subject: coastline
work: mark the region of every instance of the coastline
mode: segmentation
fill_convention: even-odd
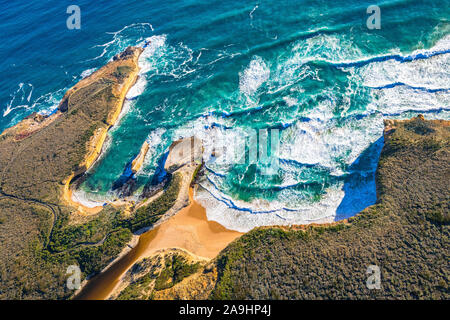
[[[139,77],[140,68],[139,63],[139,58],[144,49],[136,47],[138,54],[134,53],[133,60],[134,70],[129,74],[127,79],[121,86],[117,103],[115,104],[113,112],[109,114],[106,122],[107,126],[96,130],[88,143],[88,149],[84,161],[79,165],[79,169],[71,174],[64,182],[62,198],[69,206],[75,207],[79,212],[89,214],[99,213],[104,207],[100,206],[91,207],[79,199],[73,199],[74,183],[76,179],[90,169],[101,156],[108,132],[117,124],[121,117],[125,102],[127,93],[131,90],[136,83]],[[113,60],[87,77],[83,79],[72,88],[68,90],[60,104],[60,108],[71,94],[87,85],[96,78],[100,77],[115,60]]]
[[[152,261],[160,259],[164,259],[166,261],[167,257],[176,255],[184,257],[191,264],[198,263],[202,267],[209,264],[210,260],[206,258],[195,255],[181,248],[169,248],[156,251],[155,253],[150,256],[142,258],[133,265],[136,266],[140,266],[147,261]],[[143,273],[144,274],[149,270],[145,268],[141,269],[137,272],[134,267],[128,270],[121,278],[110,295],[108,300],[115,300],[119,298],[124,290],[129,286],[134,284],[136,280],[136,276]],[[152,298],[157,299],[156,296]]]
[[[205,261],[210,261],[231,242],[244,234],[227,229],[216,222],[208,220],[205,208],[200,205],[194,198],[195,187],[190,186],[196,165],[189,165],[176,170],[183,174],[183,183],[176,204],[150,229],[140,234],[136,233],[118,257],[113,261],[100,273],[84,283],[72,298],[76,300],[101,300],[108,299],[120,285],[123,277],[134,264],[144,258],[149,258],[165,250],[176,249],[184,251],[192,256]]]
[[[450,301],[450,1],[312,2],[305,6],[288,0],[247,3],[236,1],[216,4],[195,0],[183,3],[144,1],[96,3],[30,2],[5,3],[2,9],[4,30],[0,118],[0,300],[113,300],[149,302],[168,317],[223,318],[220,314],[272,315],[288,308],[276,308],[276,300],[289,300],[290,308],[316,299],[329,303],[346,300]],[[192,154],[192,150],[200,150],[199,160]]]

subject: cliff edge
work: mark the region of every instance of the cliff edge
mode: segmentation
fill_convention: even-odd
[[[248,233],[232,243],[220,253],[213,263],[168,289],[155,294],[154,298],[175,299],[186,297],[190,299],[414,299],[449,299],[449,276],[450,194],[450,121],[438,120],[426,120],[422,115],[409,120],[385,120],[384,143],[376,174],[378,202],[348,220],[328,225],[259,228]],[[367,282],[375,267],[380,269],[380,287],[368,287]],[[205,288],[200,293],[197,288]]]

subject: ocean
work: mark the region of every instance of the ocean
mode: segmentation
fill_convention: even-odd
[[[7,1],[1,0],[0,41],[0,94],[0,132],[17,123],[32,112],[48,114],[54,111],[66,90],[103,65],[129,45],[142,45],[147,40],[151,42],[140,57],[141,76],[127,96],[122,117],[109,133],[102,155],[81,186],[82,197],[95,204],[118,196],[111,188],[146,140],[151,144],[143,167],[136,175],[138,197],[145,184],[154,181],[164,156],[173,141],[194,135],[203,140],[205,148],[205,175],[194,198],[207,208],[208,217],[233,230],[246,231],[260,225],[293,224],[340,220],[354,215],[376,201],[375,171],[383,143],[383,119],[406,119],[421,113],[428,119],[450,119],[450,83],[450,1],[314,1],[262,0],[256,1],[174,0],[124,1]],[[228,150],[238,150],[239,136],[259,131],[278,133],[277,169],[270,173],[264,172],[262,163],[221,163],[210,154],[220,136]],[[66,25],[68,5],[79,5],[81,12],[81,29],[69,30]],[[380,7],[380,29],[369,29],[366,22],[371,15],[365,10],[374,3]]]

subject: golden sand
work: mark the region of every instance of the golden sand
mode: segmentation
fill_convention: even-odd
[[[143,255],[148,256],[152,255],[155,251],[166,248],[182,248],[198,256],[212,259],[232,241],[243,234],[232,230],[231,231],[214,221],[208,221],[205,208],[197,202],[193,200],[193,190],[190,188],[189,195],[191,204],[182,210],[166,222],[154,229],[141,236],[140,242],[144,242],[146,248]]]
[[[231,242],[243,234],[235,231],[228,230],[216,222],[207,220],[206,211],[202,206],[193,199],[193,189],[189,190],[190,205],[180,210],[177,214],[166,221],[156,228],[147,232],[140,236],[138,244],[134,248],[103,272],[88,282],[81,292],[74,299],[99,300],[107,299],[111,294],[125,272],[137,261],[145,257],[150,257],[160,250],[171,248],[181,248],[196,256],[212,259]]]

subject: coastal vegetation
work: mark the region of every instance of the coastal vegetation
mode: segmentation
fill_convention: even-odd
[[[162,195],[147,205],[137,209],[135,215],[124,223],[130,230],[135,231],[140,229],[151,225],[158,221],[165,212],[166,212],[174,205],[180,190],[182,177],[180,173],[175,173],[171,178],[170,182]]]
[[[353,218],[325,226],[277,227],[255,229],[229,245],[214,261],[213,272],[208,272],[203,264],[179,253],[165,254],[143,260],[133,266],[130,284],[119,294],[119,299],[148,299],[179,285],[195,274],[215,274],[198,278],[214,281],[210,299],[368,299],[382,298],[449,299],[449,194],[450,162],[449,156],[450,126],[446,121],[428,121],[418,117],[408,121],[386,121],[385,143],[379,162],[376,177],[378,202]],[[65,286],[67,266],[79,265],[84,279],[99,272],[117,257],[136,231],[154,225],[176,202],[182,183],[182,177],[178,172],[171,175],[161,195],[149,203],[125,214],[125,207],[106,205],[98,213],[86,215],[64,200],[65,188],[83,175],[97,157],[107,131],[117,121],[127,89],[135,82],[138,70],[137,61],[141,48],[129,48],[105,66],[81,81],[66,93],[56,113],[47,118],[34,114],[0,135],[0,267],[0,299],[67,299],[74,293]],[[380,266],[383,286],[378,291],[366,288],[367,268],[372,265]],[[199,172],[199,165],[195,170],[191,183]],[[82,223],[72,217],[83,216]]]
[[[171,259],[166,259],[165,266],[163,270],[160,274],[155,283],[155,290],[158,291],[173,287],[177,283],[181,281],[186,277],[196,272],[199,267],[199,263],[188,264],[186,259],[179,255],[174,255],[169,258]]]
[[[218,280],[210,298],[215,299],[449,299],[449,220],[450,136],[450,123],[443,121],[426,121],[421,116],[408,121],[394,121],[390,123],[391,130],[385,134],[385,141],[376,175],[378,199],[377,203],[348,220],[328,226],[312,226],[301,228],[261,228],[253,230],[228,246],[217,258]],[[366,285],[367,270],[370,265],[377,265],[381,271],[381,289],[369,290]]]
[[[197,271],[205,264],[194,260],[188,254],[182,251],[170,250],[167,252],[161,252],[152,257],[146,258],[138,262],[129,270],[125,276],[126,281],[129,283],[120,293],[117,298],[119,300],[131,300],[152,299],[155,293],[172,287]]]
[[[121,109],[126,92],[136,79],[138,70],[137,61],[142,48],[128,48],[111,62],[80,82],[66,93],[57,112],[48,118],[35,114],[0,135],[0,220],[0,299],[60,299],[69,297],[74,293],[65,286],[67,266],[78,265],[82,272],[83,279],[99,272],[119,254],[132,237],[132,231],[150,226],[175,202],[179,189],[179,178],[176,174],[168,183],[166,192],[146,207],[125,217],[123,208],[106,205],[99,213],[85,216],[63,200],[64,187],[68,178],[81,176],[96,157],[103,141],[100,137],[115,121]],[[82,214],[81,222],[71,217]]]

